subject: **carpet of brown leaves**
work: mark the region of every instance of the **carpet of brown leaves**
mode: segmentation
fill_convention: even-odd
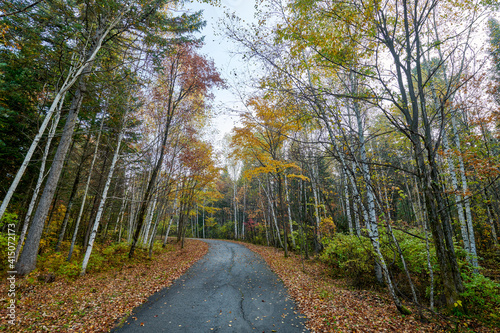
[[[73,280],[57,279],[51,283],[40,282],[30,283],[25,279],[17,279],[17,292],[20,297],[17,304],[16,315],[16,325],[12,326],[6,323],[7,287],[5,278],[0,283],[0,303],[4,304],[0,310],[1,321],[0,330],[14,332],[107,332],[114,326],[119,319],[127,316],[132,309],[146,301],[148,297],[163,288],[171,285],[173,281],[179,277],[195,262],[205,255],[208,250],[208,244],[204,242],[195,240],[186,240],[184,250],[175,245],[172,251],[162,253],[149,261],[124,266],[120,269],[91,274]]]
[[[422,322],[412,315],[408,316],[401,315],[386,294],[374,291],[360,290],[352,290],[343,281],[330,278],[327,273],[328,269],[325,265],[314,261],[302,261],[299,255],[292,254],[286,259],[283,255],[283,251],[268,247],[242,243],[251,250],[261,255],[274,272],[281,278],[291,296],[296,301],[299,311],[308,317],[306,327],[313,332],[443,332],[451,329],[450,322],[434,318],[427,322]],[[461,321],[457,331],[472,332],[491,332],[491,328],[483,327],[477,323]]]

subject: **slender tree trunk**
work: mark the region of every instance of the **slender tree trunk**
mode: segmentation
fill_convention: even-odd
[[[202,236],[204,240],[205,238],[205,199],[203,203],[202,220]]]
[[[89,259],[93,248],[93,244],[96,237],[99,224],[104,210],[104,206],[107,198],[107,193],[109,189],[111,182],[112,178],[119,155],[122,140],[124,135],[125,129],[125,124],[127,115],[126,111],[123,116],[122,127],[120,131],[117,144],[106,182],[102,195],[95,221],[90,237],[86,252],[83,260],[80,275],[84,275],[85,274]]]
[[[264,191],[266,194],[268,200],[268,204],[270,209],[270,218],[274,223],[275,228],[276,232],[276,237],[279,241],[280,247],[284,248],[283,242],[282,242],[279,228],[275,211],[273,202],[271,198],[271,194],[272,194],[269,182],[269,179],[266,185],[268,186],[268,190],[267,192],[264,188]]]
[[[64,238],[65,233],[71,212],[72,207],[74,202],[74,200],[78,187],[83,164],[86,158],[85,154],[90,140],[90,133],[83,149],[81,158],[77,170],[75,178],[70,195],[68,202],[67,207],[63,221],[57,244],[56,243],[55,252],[59,252],[61,244]]]
[[[262,214],[263,214],[264,224],[265,233],[266,239],[266,245],[269,246],[270,246],[269,234],[268,229],[268,219],[266,213],[265,205],[263,201],[262,194],[262,192],[259,192],[259,196]],[[262,186],[259,179],[259,184],[262,189]]]
[[[278,190],[279,210],[279,214],[284,233],[284,256],[288,258],[288,235],[287,228],[285,220],[284,211],[283,189],[283,188],[281,172],[277,171],[278,185]]]
[[[348,223],[349,233],[351,236],[353,233],[353,226],[350,208],[350,200],[349,193],[348,182],[345,178],[347,178],[348,177],[345,171],[343,171],[344,177],[344,185],[345,201],[345,206],[347,219]]]
[[[18,259],[28,228],[32,213],[36,203],[45,175],[45,170],[47,159],[50,149],[51,143],[55,133],[60,117],[60,113],[64,100],[64,95],[61,100],[51,126],[45,147],[40,168],[36,186],[31,199],[28,210],[25,216],[23,226],[18,242],[16,249],[15,256],[15,262]]]
[[[484,192],[485,194],[487,214],[488,215],[488,219],[491,229],[492,239],[495,245],[498,245],[498,238],[495,226],[493,211],[493,209],[491,206],[491,202],[488,196],[487,190],[485,188]]]
[[[90,165],[82,201],[77,219],[75,226],[67,260],[70,263],[76,240],[80,223],[82,218],[86,201],[91,179],[92,174],[96,159],[102,131],[104,123],[104,117],[105,113],[104,111],[97,137],[93,156],[92,161]]]
[[[169,117],[165,129],[165,131],[160,149],[160,155],[157,162],[155,167],[152,172],[141,206],[138,213],[138,218],[136,230],[133,237],[132,242],[129,253],[129,258],[133,257],[138,240],[140,232],[142,228],[144,222],[147,206],[148,206],[153,189],[156,185],[156,181],[158,173],[160,172],[164,157],[167,141],[169,135],[170,125],[172,118],[173,117]]]
[[[102,155],[103,157],[101,172],[99,174],[99,178],[91,210],[85,235],[82,246],[84,247],[87,246],[90,235],[96,220],[95,215],[97,214],[99,203],[101,199],[101,196],[103,192],[103,188],[105,181],[105,175],[108,159],[109,146],[106,144],[104,154]]]
[[[446,132],[442,131],[444,151],[446,155],[448,165],[448,169],[450,174],[453,192],[454,192],[456,205],[458,213],[458,217],[461,230],[462,239],[464,243],[464,247],[466,251],[467,261],[472,262],[470,257],[471,253],[467,224],[464,213],[464,208],[462,204],[462,197],[459,193],[458,183],[455,171],[453,159],[451,157],[451,150],[449,146]]]
[[[469,243],[469,248],[471,256],[471,262],[476,272],[479,267],[476,246],[475,238],[472,221],[472,217],[470,205],[470,197],[468,193],[468,185],[467,178],[465,172],[465,167],[463,159],[461,155],[462,154],[458,154],[458,158],[460,174],[462,183],[462,187],[465,209],[466,216],[468,237]],[[452,126],[454,141],[456,147],[459,152],[461,152],[461,147],[457,129],[455,115],[452,111]]]
[[[173,220],[173,216],[172,216],[169,221],[166,233],[164,237],[163,247],[164,249],[167,243],[170,230]]]
[[[311,168],[311,182],[314,201],[315,205],[314,204],[315,214],[315,219],[316,223],[315,228],[316,231],[314,236],[315,236],[316,251],[319,252],[320,248],[319,244],[321,243],[320,238],[321,240],[321,235],[319,231],[320,229],[320,217],[319,206],[318,195],[317,191],[318,191],[316,182],[317,180],[317,176],[315,170],[315,163],[312,163]]]
[[[126,204],[126,200],[128,193],[128,188],[127,188],[124,195],[117,220],[117,223],[116,223],[114,232],[116,233],[118,227],[119,227],[119,231],[117,241],[119,243],[121,242],[122,226],[123,220],[125,213]]]
[[[167,230],[165,235],[163,244],[163,248],[165,247],[167,243],[168,237],[170,230],[174,218],[175,212],[176,214],[177,204],[177,196],[176,196],[173,204],[172,211],[172,215],[169,222]]]
[[[62,136],[51,167],[49,174],[42,196],[40,200],[27,236],[26,243],[16,265],[16,271],[21,275],[26,275],[36,268],[37,255],[40,241],[48,211],[53,198],[68,148],[70,143],[78,113],[82,102],[85,89],[85,85],[82,78],[77,89],[67,117]]]
[[[157,196],[156,194],[150,206],[146,221],[145,229],[143,233],[142,241],[146,246],[148,245],[149,233],[152,221],[156,207],[157,201]]]
[[[234,235],[235,239],[238,239],[238,226],[237,211],[236,192],[237,189],[236,180],[234,180],[233,187],[233,197],[234,215]]]
[[[286,175],[284,176],[285,182],[285,191],[286,199],[288,214],[288,218],[290,230],[290,234],[292,242],[294,249],[296,246],[296,244],[295,239],[293,233],[293,226],[291,210],[290,203],[289,193],[288,188],[288,184]]]
[[[148,254],[149,258],[152,258],[152,254],[154,245],[154,239],[156,235],[159,218],[159,215],[158,218],[157,218],[152,231],[149,243],[149,252]]]

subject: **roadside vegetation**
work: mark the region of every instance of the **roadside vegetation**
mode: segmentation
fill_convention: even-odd
[[[187,240],[183,248],[172,239],[173,244],[168,244],[164,249],[158,241],[155,246],[153,259],[149,258],[147,251],[139,250],[133,259],[127,259],[128,247],[126,243],[98,247],[90,260],[89,267],[85,275],[80,277],[78,266],[74,264],[69,264],[57,254],[47,253],[40,255],[40,266],[34,271],[17,281],[16,298],[17,303],[15,325],[6,324],[7,307],[1,306],[0,315],[3,319],[0,328],[1,332],[107,332],[125,320],[134,308],[142,304],[153,294],[170,285],[194,263],[207,253],[208,245],[204,242],[196,240]],[[0,299],[7,300],[6,277],[2,275],[0,287]]]
[[[469,332],[499,332],[498,317],[498,285],[490,281],[467,281],[467,291],[462,297],[467,304],[464,308],[468,310],[467,314],[455,312],[453,317],[429,312],[427,306],[416,306],[408,301],[403,301],[406,307],[412,312],[408,315],[401,315],[382,286],[376,284],[370,267],[372,262],[368,254],[359,255],[359,249],[346,255],[346,260],[332,262],[332,258],[326,259],[325,254],[315,259],[307,259],[294,253],[285,259],[282,250],[265,246],[242,243],[252,250],[261,255],[271,268],[278,275],[297,304],[298,310],[307,317],[306,327],[313,332]]]

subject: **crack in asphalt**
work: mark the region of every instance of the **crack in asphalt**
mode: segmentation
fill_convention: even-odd
[[[204,240],[211,246],[206,256],[195,264],[179,279],[171,286],[152,296],[148,302],[135,310],[122,327],[112,331],[121,333],[150,332],[271,332],[280,332],[291,333],[307,331],[304,326],[305,317],[294,312],[295,305],[289,297],[282,283],[260,257],[241,245],[229,242],[210,240]]]

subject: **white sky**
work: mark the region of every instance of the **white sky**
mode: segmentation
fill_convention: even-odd
[[[254,12],[255,0],[220,0],[221,6],[217,7],[206,4],[201,4],[194,0],[194,1],[185,4],[185,8],[191,11],[203,10],[203,18],[207,23],[202,32],[205,43],[200,52],[213,60],[222,77],[229,86],[235,84],[235,71],[239,72],[246,67],[246,63],[242,60],[241,56],[233,54],[237,46],[223,36],[222,26],[220,22],[225,16],[225,12],[234,13],[248,23],[253,22]],[[243,104],[234,89],[229,88],[224,90],[214,90],[215,99],[213,103],[217,115],[213,122],[214,126],[218,132],[215,136],[217,141],[216,144],[220,149],[223,146],[222,139],[226,133],[229,133],[236,123],[239,117],[237,112],[232,112],[229,110],[243,110]]]

